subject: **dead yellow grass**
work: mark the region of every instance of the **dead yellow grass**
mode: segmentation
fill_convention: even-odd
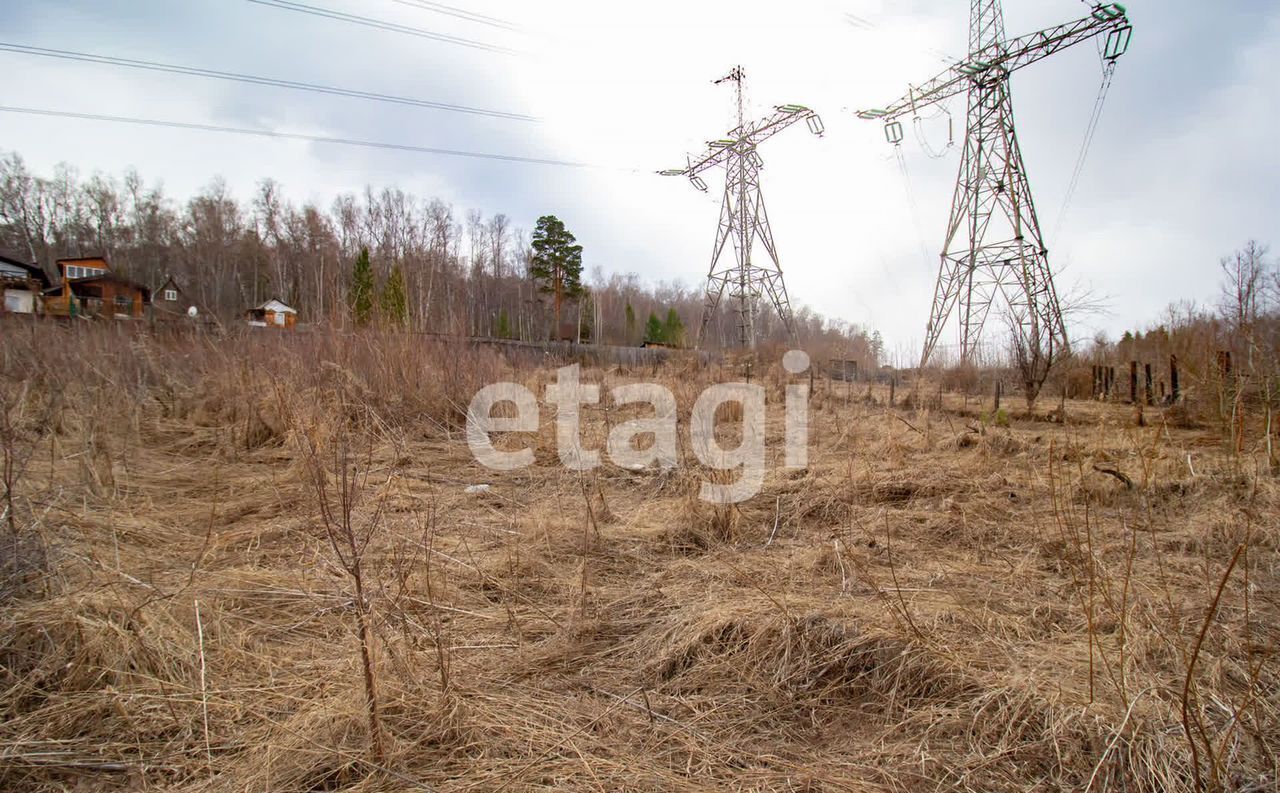
[[[773,460],[761,495],[736,507],[710,507],[693,498],[702,470],[601,470],[583,476],[559,467],[547,412],[534,468],[498,475],[475,464],[457,428],[468,395],[488,377],[545,385],[549,372],[517,370],[479,350],[424,351],[373,339],[158,341],[76,335],[49,346],[70,359],[56,366],[34,346],[9,345],[4,386],[31,457],[18,489],[19,532],[3,539],[8,561],[0,620],[0,787],[18,790],[851,790],[855,791],[1272,790],[1276,786],[1279,490],[1250,460],[1230,455],[1215,438],[1162,423],[1154,409],[1140,429],[1124,407],[1067,402],[1067,424],[1019,419],[1001,429],[947,394],[943,411],[888,408],[885,391],[819,383],[812,414],[810,468],[792,473]],[[306,448],[330,449],[339,437],[352,440],[371,485],[355,517],[382,516],[365,557],[384,753],[373,754],[356,629],[358,604],[321,523]],[[720,373],[687,368],[658,375],[674,384],[682,422],[699,388]],[[598,444],[619,414],[605,406],[587,412],[587,445]],[[584,377],[607,385],[644,378],[648,373],[591,370]],[[781,404],[777,367],[764,374],[773,407]],[[772,445],[781,437],[780,407],[768,427]]]

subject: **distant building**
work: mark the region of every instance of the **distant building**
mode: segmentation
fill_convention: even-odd
[[[57,260],[61,284],[46,291],[44,299],[44,312],[51,316],[97,318],[144,319],[151,291],[146,287],[114,274],[104,256]]]
[[[291,330],[296,326],[297,314],[296,310],[276,298],[272,298],[259,306],[245,311],[245,318],[250,326],[259,327],[272,327]]]
[[[50,281],[43,269],[38,266],[0,255],[0,288],[3,292],[3,302],[0,306],[0,313],[9,314],[26,314],[30,315],[40,313],[42,306],[41,295],[50,285]]]
[[[160,285],[151,291],[152,320],[159,324],[208,325],[216,322],[213,315],[188,296],[173,276],[167,275]]]
[[[859,362],[856,360],[838,359],[831,359],[827,371],[829,377],[833,380],[845,382],[854,382],[858,380],[859,376]]]

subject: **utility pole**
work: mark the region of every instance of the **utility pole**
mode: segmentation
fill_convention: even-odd
[[[726,170],[726,182],[719,223],[708,276],[702,317],[697,344],[702,345],[706,330],[726,290],[736,304],[738,316],[737,345],[749,349],[754,347],[757,304],[767,295],[793,340],[795,335],[792,313],[777,252],[760,189],[760,172],[764,165],[757,148],[760,143],[799,121],[805,121],[810,131],[819,137],[824,130],[820,117],[806,106],[792,104],[776,106],[774,114],[754,122],[747,122],[744,93],[745,73],[740,65],[714,83],[734,82],[736,89],[737,125],[725,138],[708,142],[709,150],[696,159],[690,157],[685,168],[660,171],[661,176],[686,176],[696,189],[706,192],[707,184],[700,174],[722,164]],[[758,239],[769,258],[763,265],[752,259],[752,247]],[[730,242],[734,250],[734,260],[721,265],[719,260]]]
[[[901,117],[917,117],[921,109],[967,92],[968,110],[965,142],[921,360],[926,365],[949,318],[958,307],[962,361],[967,363],[977,344],[993,302],[999,294],[1007,302],[1017,343],[1029,353],[1042,378],[1056,355],[1069,352],[1069,343],[1016,132],[1009,79],[1013,72],[1079,43],[1105,35],[1103,100],[1116,60],[1127,50],[1132,32],[1125,7],[1117,3],[1094,4],[1091,13],[1082,19],[1017,38],[1006,38],[1001,0],[971,0],[969,57],[885,108],[860,111],[859,118],[883,120],[888,141],[898,146],[904,137]]]

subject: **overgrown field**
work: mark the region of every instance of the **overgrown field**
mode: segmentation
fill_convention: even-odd
[[[756,369],[770,399],[770,466],[761,495],[732,508],[698,501],[699,482],[714,475],[684,453],[678,469],[567,471],[556,457],[554,411],[546,407],[540,432],[501,441],[537,447],[533,468],[498,474],[475,463],[461,431],[468,401],[479,386],[510,378],[543,395],[555,364],[507,360],[495,352],[400,336],[165,338],[56,326],[4,325],[0,349],[6,491],[0,588],[0,787],[6,790],[361,791],[441,790],[1087,791],[1277,790],[1280,489],[1264,464],[1207,429],[1148,408],[1140,428],[1130,407],[1066,401],[1065,416],[1028,416],[948,393],[941,408],[888,407],[888,388],[814,381],[807,470],[781,467],[783,372],[775,358]],[[734,372],[681,362],[658,371],[584,370],[584,380],[606,386],[653,379],[673,388],[683,437],[697,392]],[[630,412],[606,403],[585,413],[589,448]]]

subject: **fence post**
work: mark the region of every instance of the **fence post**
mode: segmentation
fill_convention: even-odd
[[[1131,360],[1130,365],[1129,383],[1130,387],[1130,404],[1138,404],[1138,362]]]
[[[1151,363],[1144,364],[1145,374],[1145,402],[1148,406],[1153,404],[1153,373]]]
[[[893,407],[895,403],[897,377],[896,372],[892,375],[890,385],[889,406]]]
[[[1170,400],[1171,404],[1178,402],[1180,397],[1180,388],[1178,366],[1177,355],[1170,355]]]
[[[1000,410],[1002,391],[1002,380],[997,379],[995,384],[994,401],[994,411],[997,412]]]

